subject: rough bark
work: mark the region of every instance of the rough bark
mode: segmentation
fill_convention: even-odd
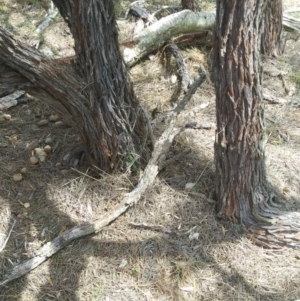
[[[264,111],[262,99],[261,65],[259,49],[260,41],[259,29],[262,21],[265,4],[263,0],[237,0],[217,1],[217,14],[214,56],[214,71],[216,94],[216,106],[217,124],[215,142],[216,184],[217,209],[220,216],[239,221],[243,223],[250,224],[258,220],[264,220],[262,211],[268,196],[265,186],[264,145]]]
[[[97,135],[92,138],[88,131],[84,136],[86,147],[92,151],[92,156],[96,159],[97,165],[106,170],[114,169],[116,164],[123,163],[126,157],[130,156],[136,157],[142,155],[147,147],[146,143],[149,139],[146,118],[135,95],[133,88],[123,63],[123,59],[119,50],[118,35],[114,11],[113,1],[107,0],[80,1],[70,0],[61,1],[55,0],[55,4],[64,18],[68,22],[75,41],[75,50],[79,67],[79,73],[87,84],[83,92],[87,95],[93,114],[93,119],[97,121]]]
[[[119,49],[116,22],[114,12],[113,2],[109,0],[102,1],[98,0],[86,1],[64,0],[66,1],[54,1],[60,12],[69,25],[75,41],[76,63],[76,71],[72,66],[62,65],[57,62],[48,60],[36,50],[17,41],[13,37],[3,30],[0,31],[0,60],[6,65],[22,74],[20,85],[24,81],[24,91],[28,85],[28,91],[48,101],[61,115],[70,116],[80,132],[85,149],[91,163],[108,172],[124,167],[128,157],[136,158],[145,154],[150,140],[148,133],[149,127],[144,113],[135,95]],[[25,77],[31,84],[26,83]]]
[[[283,13],[282,0],[267,0],[266,8],[263,20],[263,24],[261,28],[262,29],[261,48],[261,53],[265,55],[272,56],[277,56],[282,54],[284,47],[284,41],[282,32],[283,30]]]

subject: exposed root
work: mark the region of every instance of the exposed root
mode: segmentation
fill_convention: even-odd
[[[266,218],[261,215],[260,214],[259,221],[248,226],[248,237],[257,245],[267,248],[276,249],[280,249],[284,247],[293,248],[300,248],[300,212],[288,212],[280,211],[276,208],[269,208],[268,206],[269,210],[263,212],[269,214],[268,218]],[[275,213],[272,215],[269,213],[271,212]],[[258,223],[263,221],[263,223]]]

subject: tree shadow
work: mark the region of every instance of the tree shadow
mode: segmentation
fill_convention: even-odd
[[[284,294],[263,292],[253,286],[241,271],[225,259],[221,264],[215,254],[220,248],[230,248],[245,238],[245,228],[230,222],[216,219],[215,204],[213,200],[214,172],[211,147],[201,146],[200,151],[192,145],[182,143],[179,138],[170,151],[169,158],[184,153],[184,158],[179,156],[160,173],[157,185],[150,190],[137,205],[99,234],[81,239],[72,243],[28,275],[0,288],[0,297],[4,300],[25,300],[30,291],[36,300],[103,300],[107,297],[113,300],[122,300],[121,291],[129,285],[126,278],[137,286],[149,287],[150,291],[158,290],[166,299],[179,300],[183,297],[187,300],[212,300],[220,296],[214,291],[210,291],[209,287],[218,287],[219,292],[233,299],[241,292],[244,300],[275,300],[286,300]],[[1,274],[5,273],[14,265],[33,255],[33,251],[57,236],[62,232],[75,226],[74,219],[60,209],[57,202],[48,196],[48,184],[61,186],[60,181],[71,183],[79,175],[71,172],[63,175],[55,168],[55,157],[37,167],[31,167],[26,179],[18,184],[12,185],[11,177],[12,171],[19,169],[25,152],[27,158],[30,152],[23,144],[15,145],[3,152],[3,158],[12,158],[13,165],[2,178],[0,188],[0,195],[6,199],[7,208],[17,223],[5,250],[1,255]],[[142,224],[159,224],[171,232],[158,231],[141,227],[133,228],[128,224],[133,221]],[[218,284],[210,283],[208,274],[203,278],[197,278],[200,270],[217,275]],[[195,291],[186,292],[181,288],[191,281],[190,274],[200,283],[195,284]],[[75,142],[74,136],[64,134],[57,139],[68,139],[60,142],[70,146]],[[21,136],[30,130],[28,126],[21,125],[17,123],[13,127],[19,129]],[[170,197],[179,199],[162,201],[159,195],[168,195],[168,188],[171,192]],[[138,294],[128,291],[123,298],[133,300]],[[3,135],[11,135],[12,127],[3,127]],[[19,204],[29,199],[31,206],[27,209]],[[99,180],[96,184],[100,191],[104,186]],[[106,204],[99,204],[104,212],[108,210]],[[148,214],[152,211],[157,212],[159,218]],[[36,172],[41,176],[38,180],[31,174]],[[112,282],[116,287],[116,294],[112,293]],[[18,108],[12,110],[12,115],[17,112],[22,115]],[[186,183],[196,184],[191,188],[187,188]],[[56,135],[51,128],[51,135]],[[63,152],[64,146],[57,153]],[[2,170],[6,168],[3,163]],[[84,286],[83,293],[80,288]]]

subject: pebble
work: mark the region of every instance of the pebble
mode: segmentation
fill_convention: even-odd
[[[25,202],[24,204],[23,202],[23,206],[26,208],[29,208],[30,207],[30,203],[29,202]]]
[[[56,123],[55,121],[55,126],[61,126],[65,124],[61,121],[57,121]]]
[[[46,145],[44,148],[44,152],[47,154],[50,154],[52,151],[52,147],[50,145]]]
[[[39,158],[40,162],[45,162],[46,158],[46,156],[40,156]]]
[[[51,137],[48,137],[44,140],[47,145],[50,144],[52,144],[53,141]]]
[[[35,148],[34,151],[35,154],[39,156],[40,155],[45,151],[41,148]]]
[[[40,126],[44,126],[48,124],[50,122],[48,120],[44,119],[42,120],[41,120],[37,123],[39,127]]]
[[[20,173],[13,175],[13,181],[15,182],[19,182],[23,180],[23,177],[21,173]]]
[[[54,122],[58,121],[59,117],[57,114],[53,114],[55,115],[51,115],[49,118],[50,121]]]
[[[20,170],[21,174],[26,174],[27,173],[27,169],[28,168],[24,167]]]
[[[9,114],[4,114],[2,117],[6,120],[11,120],[11,115]]]
[[[30,158],[30,162],[32,165],[36,165],[39,161],[39,159],[33,156],[31,157]]]

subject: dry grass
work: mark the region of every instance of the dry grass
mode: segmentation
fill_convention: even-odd
[[[157,301],[178,300],[216,300],[291,301],[300,297],[300,251],[288,249],[277,251],[263,249],[253,245],[244,235],[244,229],[238,225],[216,219],[214,203],[202,195],[213,197],[214,183],[213,148],[214,130],[197,130],[187,129],[178,137],[167,157],[179,156],[161,172],[154,185],[150,188],[137,205],[100,233],[74,242],[26,276],[0,289],[0,301],[11,301],[58,300],[62,301],[137,300]],[[85,174],[86,169],[74,170],[58,164],[63,154],[78,143],[77,133],[72,129],[51,124],[39,128],[36,123],[42,118],[47,118],[53,112],[40,101],[30,100],[27,104],[19,105],[7,111],[13,119],[1,123],[0,148],[0,242],[4,240],[14,219],[17,223],[4,250],[0,255],[0,278],[15,265],[34,254],[35,250],[65,230],[85,221],[94,221],[113,208],[126,192],[130,191],[138,181],[138,177],[124,174],[95,176],[91,178]],[[289,97],[285,95],[281,80],[276,77],[265,77],[265,83],[273,95],[287,98],[289,102],[285,105],[266,105],[268,143],[267,148],[267,166],[269,178],[275,190],[282,198],[282,207],[291,210],[299,210],[300,182],[299,90],[293,71],[300,69],[300,60],[295,60],[300,43],[289,43],[286,56],[274,62],[279,69],[290,71],[285,78],[290,89],[294,88],[295,94]],[[158,55],[154,61],[146,61],[131,69],[131,75],[137,94],[150,115],[155,111],[157,117],[167,114],[173,107],[169,101],[175,87],[171,80],[176,70],[167,73],[160,63]],[[190,122],[215,123],[214,88],[206,83],[199,90],[190,102],[182,124]],[[31,167],[28,161],[34,146],[44,146],[46,137],[51,137],[55,150],[44,163]],[[200,62],[206,62],[207,54],[204,50],[190,49],[182,51],[190,71],[195,77]],[[49,48],[52,42],[58,56],[60,49],[68,49],[66,40],[59,43],[59,20],[47,31],[45,39]],[[25,166],[29,169],[23,181],[18,183],[12,182],[12,175]],[[159,225],[171,232],[132,227],[129,223]],[[157,125],[155,134],[159,135],[165,126],[163,122]],[[186,183],[197,183],[192,189],[185,189]],[[17,135],[17,140],[12,142],[8,138]],[[29,209],[21,205],[26,202],[30,203]],[[36,9],[35,15],[43,14],[41,10]],[[23,4],[22,9],[30,13],[29,9]],[[12,5],[15,1],[6,1]]]

